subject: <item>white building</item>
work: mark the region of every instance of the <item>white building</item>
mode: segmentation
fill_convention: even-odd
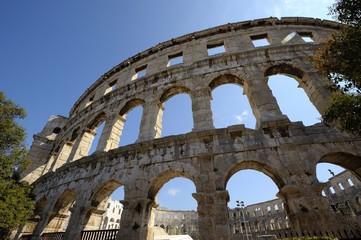
[[[107,229],[118,229],[120,225],[120,220],[123,209],[123,205],[118,201],[120,200],[113,200],[109,198],[107,201],[106,205],[107,207],[106,211],[103,215],[103,216],[101,224],[100,229],[104,230]]]

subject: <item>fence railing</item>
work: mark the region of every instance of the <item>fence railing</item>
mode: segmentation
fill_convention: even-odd
[[[115,240],[118,232],[118,229],[110,229],[108,230],[98,230],[82,231],[82,240]]]
[[[118,229],[111,229],[107,230],[92,230],[82,231],[81,236],[81,240],[115,240],[118,232]],[[64,238],[64,232],[56,232],[54,233],[45,233],[41,235],[40,240],[63,240]],[[24,235],[19,239],[22,240],[30,240],[32,236],[33,235]]]
[[[252,235],[253,240],[254,239],[279,239],[288,238],[311,237],[332,237],[340,239],[361,239],[361,232],[354,230],[347,229],[342,230],[340,229],[336,229],[328,231],[322,231],[304,232],[303,234],[299,234],[299,233],[289,228],[287,229],[269,230],[265,231],[253,232],[252,233],[247,235]],[[235,233],[231,236],[231,240],[233,240],[244,239],[242,233]]]

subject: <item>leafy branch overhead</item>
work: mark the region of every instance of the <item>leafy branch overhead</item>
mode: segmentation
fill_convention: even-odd
[[[361,70],[361,5],[361,1],[357,0],[338,0],[330,9],[330,14],[334,15],[336,19],[345,24],[340,31],[332,35],[329,40],[325,42],[319,50],[317,55],[314,57],[316,65],[321,74],[325,75],[332,80],[334,84],[331,88],[334,92],[329,103],[328,109],[323,115],[324,122],[335,123],[343,130],[353,134],[361,136]]]

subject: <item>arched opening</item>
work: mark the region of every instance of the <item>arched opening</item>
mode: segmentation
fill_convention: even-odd
[[[156,197],[158,204],[162,207],[166,207],[167,209],[178,210],[196,210],[197,204],[195,200],[192,196],[192,193],[196,192],[195,186],[194,186],[193,182],[186,178],[182,177],[177,177],[170,180],[166,183],[163,186],[159,191]]]
[[[54,128],[52,133],[57,134],[59,134],[61,130],[61,128],[60,127],[56,127]]]
[[[288,214],[285,209],[278,207],[283,205],[283,200],[278,198],[276,195],[285,184],[281,178],[273,169],[266,165],[252,161],[243,162],[235,166],[229,173],[227,177],[226,189],[228,190],[230,196],[230,200],[228,204],[229,210],[229,217],[230,225],[234,227],[232,233],[237,237],[243,237],[250,233],[261,234],[269,230],[273,230],[277,229],[277,225],[274,220],[276,218],[285,218]]]
[[[104,121],[93,130],[95,130],[94,133],[95,133],[94,138],[92,142],[92,143],[91,147],[89,151],[89,155],[90,155],[95,152],[99,143],[100,138],[102,131],[103,133],[104,124],[105,126],[105,121]]]
[[[101,135],[104,127],[105,121],[107,117],[105,113],[102,112],[92,120],[88,127],[88,128],[92,131],[83,133],[86,135],[82,140],[85,144],[90,144],[91,146],[88,151],[88,155],[90,155],[96,151],[99,141]]]
[[[303,88],[299,87],[297,80],[289,75],[275,74],[277,75],[270,75],[268,79],[268,84],[283,114],[287,115],[289,119],[293,122],[302,121],[305,126],[313,125],[313,124],[321,122],[321,116],[320,114],[310,100]],[[296,77],[302,73],[296,72],[297,73],[291,72],[298,75],[292,75]]]
[[[153,182],[152,187],[149,192],[149,198],[155,200],[159,206],[155,209],[153,209],[154,222],[154,226],[156,225],[164,228],[165,232],[170,235],[185,235],[196,236],[197,228],[197,211],[196,213],[197,204],[196,200],[192,197],[192,193],[196,192],[195,186],[186,174],[173,171],[169,171],[162,174]],[[154,232],[159,232],[159,229]]]
[[[246,127],[254,129],[256,124],[256,120],[253,114],[253,111],[250,105],[248,98],[244,93],[243,88],[243,80],[233,75],[229,74],[225,74],[218,77],[213,80],[209,85],[212,92],[212,100],[211,105],[213,114],[214,124],[215,128],[226,127],[231,125],[240,124],[244,124]]]
[[[119,143],[119,146],[126,146],[126,145],[135,143],[137,140],[139,135],[141,119],[142,117],[143,109],[142,105],[144,104],[144,101],[139,99],[134,99],[136,100],[129,101],[122,109],[119,114],[122,118],[123,123],[122,123],[120,127],[121,129],[119,134],[117,135],[121,135]]]
[[[217,128],[222,128],[238,124],[244,124],[248,128],[255,129],[256,119],[253,114],[250,104],[246,95],[244,95],[243,88],[240,84],[230,83],[217,86],[212,90],[212,94],[211,109],[212,107],[214,126]]]
[[[47,201],[47,199],[45,196],[37,201],[36,200],[35,209],[32,216],[31,217],[26,223],[25,227],[22,228],[21,231],[18,230],[14,239],[16,239],[20,238],[20,234],[25,235],[31,235],[34,231],[37,225],[40,221],[44,212]]]
[[[125,146],[129,144],[132,144],[136,142],[138,138],[141,120],[143,110],[143,106],[137,106],[129,112],[126,117],[126,122],[125,122],[123,131],[122,135],[120,139],[119,146]]]
[[[71,214],[70,208],[75,202],[76,198],[76,194],[75,190],[71,189],[64,191],[58,198],[53,208],[52,213],[49,219],[48,223],[46,227],[43,231],[44,233],[51,232],[63,232],[66,230]]]
[[[95,208],[87,214],[85,230],[95,230],[99,229],[103,230],[108,229],[117,229],[123,212],[123,205],[121,202],[124,198],[124,186],[117,180],[113,179],[104,183],[98,188],[96,189],[94,194],[92,197],[91,205]]]
[[[162,126],[162,131],[161,135],[162,137],[187,133],[192,131],[193,126],[192,111],[192,106],[191,99],[189,96],[189,89],[182,87],[174,87],[169,89],[161,96],[160,100],[163,104],[164,109],[163,113]]]
[[[330,205],[330,209],[338,213],[352,215],[356,216],[358,212],[361,212],[361,204],[358,200],[358,197],[361,196],[360,188],[361,184],[359,173],[361,166],[361,158],[347,153],[337,152],[339,153],[330,153],[321,158],[316,167],[316,172],[319,182],[324,183],[324,186],[320,194],[325,198],[326,198]]]

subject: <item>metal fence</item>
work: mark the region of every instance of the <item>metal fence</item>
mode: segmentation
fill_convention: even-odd
[[[107,230],[94,230],[82,231],[81,238],[81,240],[115,240],[118,232],[118,229],[111,229]],[[65,232],[56,232],[54,233],[45,233],[41,235],[40,239],[43,240],[63,240]],[[30,240],[32,236],[33,235],[24,235],[19,239],[22,240]]]

